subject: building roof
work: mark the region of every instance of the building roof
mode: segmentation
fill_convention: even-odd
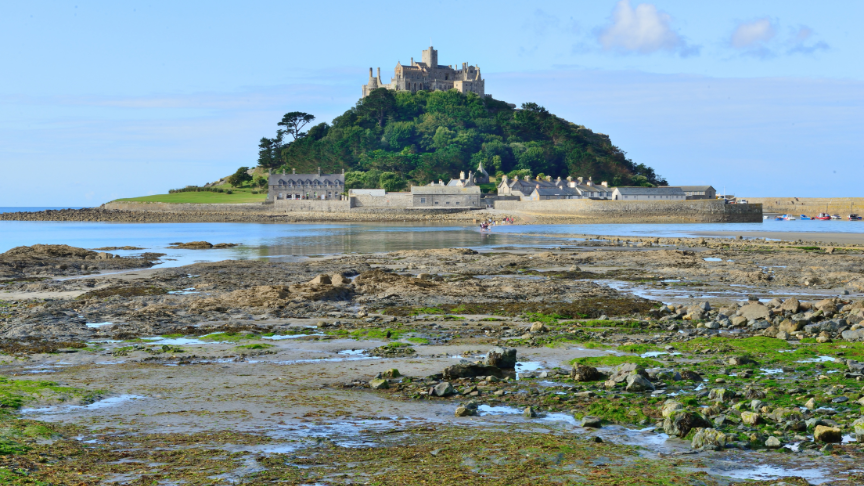
[[[537,192],[541,196],[578,196],[581,194],[574,188],[566,187],[566,186],[564,187],[535,187],[533,192]]]
[[[613,190],[617,190],[621,195],[656,195],[685,196],[684,191],[679,187],[646,187],[635,186],[631,187],[617,187]]]
[[[297,184],[312,183],[317,180],[323,185],[344,185],[344,174],[322,174],[320,175],[316,173],[312,174],[282,174],[277,173],[269,175],[269,185],[280,185],[280,180],[282,185],[287,185],[293,183]]]
[[[716,190],[712,186],[708,185],[704,185],[700,186],[668,186],[671,187],[677,187],[686,192],[698,192],[702,191],[702,192],[710,190]]]
[[[468,187],[454,186],[444,186],[435,184],[437,185],[415,186],[411,186],[411,193],[414,195],[463,195],[480,194],[481,192],[479,186],[473,185]]]

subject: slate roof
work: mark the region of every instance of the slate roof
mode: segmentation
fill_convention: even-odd
[[[677,187],[686,192],[705,192],[711,190],[716,190],[712,186],[708,185],[702,186],[669,186],[672,187]]]
[[[268,184],[274,186],[280,185],[301,184],[305,184],[309,185],[313,184],[317,181],[324,186],[332,186],[339,185],[344,186],[344,174],[321,174],[320,177],[317,173],[313,174],[277,174],[270,174]]]
[[[535,188],[532,192],[537,192],[541,196],[580,196],[580,194],[575,188],[565,187],[545,187]]]

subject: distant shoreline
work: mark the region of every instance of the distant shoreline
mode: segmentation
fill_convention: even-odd
[[[837,244],[864,244],[864,223],[853,223],[852,224],[861,224],[862,233],[815,232],[787,232],[765,231],[739,231],[735,232],[729,231],[696,232],[695,234],[699,236],[720,237],[729,237],[742,236],[748,238],[766,238],[787,241],[796,241],[796,240]]]

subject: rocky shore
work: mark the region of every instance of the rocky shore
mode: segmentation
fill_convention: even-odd
[[[633,477],[647,477],[641,484],[743,484],[751,479],[771,479],[763,484],[861,484],[864,427],[864,248],[753,240],[698,238],[587,238],[559,248],[514,248],[483,252],[458,248],[310,258],[297,262],[227,261],[61,280],[71,272],[92,272],[88,265],[127,265],[131,259],[152,264],[154,256],[119,259],[69,247],[18,248],[0,257],[14,275],[0,283],[0,293],[17,297],[0,302],[0,375],[0,413],[23,418],[5,431],[0,446],[16,452],[0,456],[0,465],[43,481],[168,481],[267,484],[419,483],[433,466],[438,483],[545,484],[589,477],[595,484],[630,484]],[[24,431],[38,425],[52,438],[51,447]]]

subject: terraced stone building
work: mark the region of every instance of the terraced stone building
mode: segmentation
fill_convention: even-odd
[[[305,199],[328,200],[343,200],[344,186],[344,169],[342,174],[322,174],[319,166],[317,174],[296,174],[292,168],[292,175],[285,172],[269,174],[267,202],[272,202],[278,200],[301,200]]]

